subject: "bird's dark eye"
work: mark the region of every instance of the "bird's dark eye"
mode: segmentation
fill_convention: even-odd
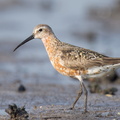
[[[43,29],[39,29],[39,32],[43,31],[41,30]]]

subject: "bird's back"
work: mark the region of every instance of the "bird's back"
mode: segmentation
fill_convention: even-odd
[[[51,61],[52,64],[57,71],[65,75],[71,76],[82,75],[89,74],[88,71],[96,67],[97,69],[96,71],[95,69],[95,73],[98,73],[100,71],[99,68],[105,68],[102,66],[107,66],[110,70],[112,66],[108,66],[112,64],[115,68],[118,67],[113,65],[117,65],[116,64],[119,66],[120,60],[120,58],[112,58],[101,54],[93,51],[72,45],[62,42],[58,42],[54,48],[56,48],[52,54],[54,54]],[[103,69],[102,73],[104,71]]]

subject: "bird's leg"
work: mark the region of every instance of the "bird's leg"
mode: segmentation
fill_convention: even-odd
[[[84,112],[87,112],[87,100],[88,92],[83,82],[82,84],[84,89],[85,97],[85,103],[84,108]]]
[[[80,90],[76,99],[74,103],[73,102],[73,107],[71,108],[74,108],[74,106],[82,94],[83,90],[82,92],[82,88],[84,88],[85,98],[84,112],[87,112],[87,99],[88,93],[86,88],[83,82],[82,76],[75,76],[80,82]]]
[[[80,89],[76,98],[73,104],[71,105],[73,106],[69,109],[74,109],[74,107],[76,103],[81,96],[83,92],[82,87],[82,83],[80,81]]]

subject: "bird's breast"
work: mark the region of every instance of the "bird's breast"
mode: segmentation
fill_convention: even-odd
[[[60,51],[58,49],[59,46],[58,46],[52,42],[50,38],[47,38],[42,40],[43,42],[49,57],[51,63],[56,70],[60,73],[67,76],[76,76],[81,74],[81,71],[79,70],[69,68],[64,66],[64,65],[61,61],[59,57],[60,53]],[[83,73],[85,71],[82,71],[82,75]]]
[[[80,74],[79,70],[72,69],[68,68],[61,64],[59,58],[54,58],[56,59],[52,59],[51,62],[54,68],[60,73],[67,76],[73,76],[80,75]]]

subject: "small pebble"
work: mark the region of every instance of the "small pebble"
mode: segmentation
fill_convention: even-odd
[[[37,109],[37,106],[34,106],[34,109]]]
[[[42,106],[39,107],[42,108]]]
[[[112,97],[114,95],[108,94],[105,95],[108,97]]]
[[[118,112],[118,115],[120,115],[120,112]]]
[[[26,88],[21,84],[18,88],[18,92],[25,92],[26,90]]]

